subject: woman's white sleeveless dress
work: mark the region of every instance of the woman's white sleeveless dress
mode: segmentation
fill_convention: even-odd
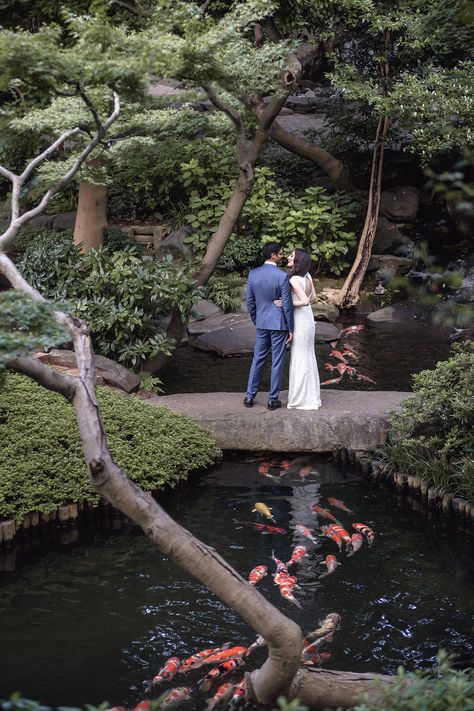
[[[315,325],[311,305],[295,306],[294,311],[294,332],[291,349],[289,376],[288,408],[307,410],[317,410],[321,406],[320,389],[320,382],[315,353]],[[303,289],[305,291],[306,277],[299,277]]]

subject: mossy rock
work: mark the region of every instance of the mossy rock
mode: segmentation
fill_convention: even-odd
[[[9,375],[3,379],[0,391],[0,518],[7,517],[21,521],[24,515],[32,511],[50,513],[60,504],[85,500],[93,503],[98,499],[89,482],[73,408],[63,397],[46,390],[27,378],[19,375]],[[98,388],[97,395],[111,452],[118,464],[128,476],[145,490],[154,490],[167,486],[175,486],[178,481],[185,479],[190,471],[209,465],[215,460],[218,450],[210,434],[189,417],[174,413],[165,408],[152,408],[135,398],[122,395],[103,388]]]

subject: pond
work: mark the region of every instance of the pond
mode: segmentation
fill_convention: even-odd
[[[306,544],[309,556],[295,566],[301,591],[295,591],[301,610],[282,599],[269,574],[258,586],[260,592],[301,626],[304,632],[314,629],[327,612],[341,613],[343,624],[329,648],[331,656],[326,666],[331,669],[393,673],[401,663],[411,670],[432,665],[440,644],[471,654],[474,646],[473,608],[474,572],[473,537],[448,529],[441,516],[430,521],[409,509],[393,492],[381,492],[379,485],[361,478],[350,467],[321,456],[299,460],[281,482],[262,477],[258,472],[258,462],[229,457],[215,470],[191,480],[182,490],[162,498],[162,504],[180,523],[218,551],[245,577],[254,566],[264,563],[273,573],[272,552],[286,562],[296,544]],[[14,691],[51,705],[80,705],[107,700],[110,704],[131,706],[143,698],[142,682],[156,674],[168,657],[175,655],[183,659],[194,652],[228,642],[249,645],[256,634],[201,585],[153,549],[138,529],[129,525],[121,532],[85,530],[75,545],[62,548],[57,544],[21,555],[16,571],[4,572],[0,581],[0,638],[3,644],[0,671],[0,699]],[[368,524],[375,531],[375,543],[350,557],[339,555],[334,542],[318,538],[316,545],[301,537],[293,527],[300,522],[318,534],[318,522],[309,505],[318,502],[327,507],[330,495],[344,501],[354,514],[331,509],[348,529],[355,520]],[[271,506],[277,522],[288,533],[264,535],[241,521],[264,521],[250,510],[258,500]],[[318,579],[324,567],[319,563],[329,553],[337,554],[342,565],[329,577]],[[205,672],[201,668],[188,676],[176,677],[172,685],[195,683]],[[311,463],[313,470],[305,480],[300,480],[299,469]],[[197,695],[187,708],[203,709],[203,697]],[[258,649],[249,668],[261,663],[266,651]]]
[[[345,378],[334,387],[338,389],[349,389],[405,391],[411,390],[413,374],[435,366],[436,362],[448,358],[451,345],[448,339],[448,331],[419,324],[389,323],[372,324],[361,317],[344,320],[341,327],[354,323],[362,323],[365,329],[344,339],[359,354],[358,372],[371,378],[376,384]],[[177,349],[169,363],[160,371],[159,376],[163,383],[166,394],[190,392],[245,392],[252,356],[240,356],[224,358],[186,346]],[[329,357],[331,348],[329,344],[316,344],[316,354],[321,382],[338,374],[331,374],[324,367],[328,360],[337,363]],[[282,390],[288,389],[289,354],[288,353],[282,381]],[[262,390],[268,390],[270,377],[270,363],[267,364],[262,383]]]

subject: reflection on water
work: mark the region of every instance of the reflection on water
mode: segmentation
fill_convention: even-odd
[[[179,522],[216,549],[244,576],[258,563],[275,570],[270,554],[287,561],[295,544],[307,544],[309,556],[297,565],[296,574],[302,590],[295,593],[302,605],[301,611],[282,599],[269,574],[259,585],[260,592],[308,631],[331,610],[342,614],[342,626],[332,645],[328,669],[392,672],[402,663],[409,669],[431,665],[440,644],[461,645],[472,650],[474,565],[472,539],[453,530],[449,535],[441,519],[431,524],[404,506],[397,507],[395,496],[358,477],[348,469],[320,457],[314,460],[315,473],[302,482],[296,470],[281,483],[262,478],[257,472],[258,463],[231,460],[186,488],[185,493],[162,501],[164,506]],[[131,705],[142,697],[142,681],[155,675],[165,659],[174,654],[183,658],[200,649],[231,642],[248,644],[256,638],[252,630],[202,586],[153,549],[136,528],[123,535],[95,534],[66,549],[51,549],[25,559],[18,572],[3,574],[0,601],[0,637],[3,651],[0,669],[0,698],[18,689],[25,695],[53,705],[80,705],[108,700],[112,705]],[[294,524],[301,523],[318,533],[318,523],[309,506],[318,501],[326,507],[328,495],[341,498],[355,514],[336,513],[348,528],[354,520],[368,523],[376,533],[375,545],[347,558],[340,556],[342,564],[334,574],[319,581],[322,559],[329,553],[337,553],[336,545],[324,539],[315,546],[295,533]],[[278,525],[289,531],[286,535],[263,535],[239,521],[262,521],[251,509],[257,500],[271,505]],[[204,673],[197,669],[191,677],[176,678],[179,685],[197,681]],[[191,708],[203,709],[203,697],[196,697]],[[258,665],[265,656],[262,649],[251,662]]]
[[[437,328],[429,328],[420,324],[413,325],[397,324],[371,324],[367,321],[364,330],[348,337],[346,341],[359,354],[358,371],[375,381],[375,385],[344,378],[336,387],[340,389],[362,389],[406,391],[411,389],[413,374],[434,366],[437,361],[447,359],[450,347],[446,333]],[[210,353],[184,347],[177,350],[168,364],[160,373],[167,394],[183,392],[245,392],[251,360],[250,356],[220,358]],[[330,344],[317,344],[316,353],[321,381],[334,377],[323,366],[329,359]],[[262,390],[268,390],[270,379],[270,365],[268,362],[262,383]],[[282,382],[282,390],[288,389],[289,354],[288,354]]]

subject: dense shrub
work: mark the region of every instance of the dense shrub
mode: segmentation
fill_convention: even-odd
[[[450,491],[455,491],[474,499],[474,342],[469,341],[453,346],[453,355],[448,360],[439,362],[433,370],[425,370],[414,376],[414,395],[405,401],[399,411],[394,413],[392,421],[391,443],[384,451],[385,458],[400,472],[419,476],[431,480],[436,485],[446,485]]]
[[[137,367],[144,359],[155,357],[159,352],[168,353],[172,345],[165,332],[166,317],[175,307],[179,308],[185,318],[202,292],[195,284],[187,264],[173,262],[167,257],[161,260],[143,260],[141,248],[128,242],[127,238],[116,231],[112,232],[102,247],[83,256],[72,242],[72,233],[43,230],[26,247],[18,265],[24,277],[48,299],[67,301],[69,310],[90,324],[95,348],[100,354],[111,357],[127,366]]]
[[[33,510],[49,513],[62,503],[84,500],[92,502],[98,498],[89,483],[72,405],[58,395],[44,389],[27,378],[16,375],[6,375],[0,394],[0,516],[21,518]],[[175,486],[178,481],[185,479],[190,471],[210,464],[216,454],[216,447],[210,435],[189,417],[174,413],[165,408],[147,405],[139,399],[118,394],[105,388],[98,388],[98,398],[111,452],[119,465],[130,478],[146,490],[154,490],[166,486]]]
[[[245,283],[238,275],[230,275],[223,277],[211,277],[206,288],[206,297],[226,312],[234,311],[241,306],[242,297],[242,289]]]
[[[420,671],[408,674],[400,667],[394,684],[382,691],[382,695],[376,702],[363,704],[355,707],[354,711],[471,711],[474,707],[474,670],[458,671],[450,669],[446,653],[440,652],[437,659],[438,665],[434,670]]]
[[[260,240],[254,237],[239,236],[234,234],[225,247],[219,260],[218,269],[222,273],[238,272],[246,275],[251,269],[257,266],[261,263],[261,245]]]

